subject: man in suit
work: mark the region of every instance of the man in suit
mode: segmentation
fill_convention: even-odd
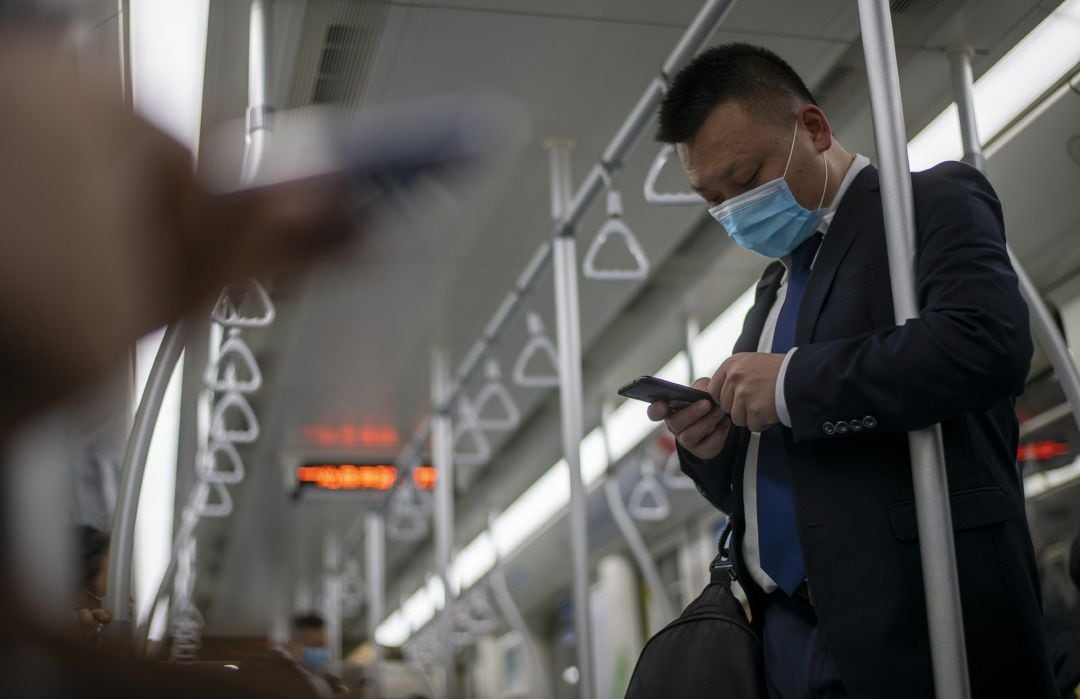
[[[649,406],[650,419],[664,420],[678,442],[683,468],[713,505],[733,515],[737,571],[763,639],[767,680],[773,697],[932,697],[932,670],[906,432],[942,423],[971,682],[974,696],[1054,696],[1053,681],[1046,655],[1036,569],[1024,512],[1022,484],[1015,462],[1019,434],[1012,401],[1023,389],[1032,351],[1027,312],[1006,252],[1000,204],[988,182],[974,169],[953,161],[913,175],[918,249],[916,269],[920,318],[895,326],[877,170],[863,156],[848,153],[833,136],[826,116],[793,69],[767,49],[731,44],[707,50],[676,76],[662,106],[658,140],[674,144],[690,182],[736,242],[770,259],[732,355],[708,378],[694,383],[714,395],[719,408],[702,401],[676,412],[661,402]]]

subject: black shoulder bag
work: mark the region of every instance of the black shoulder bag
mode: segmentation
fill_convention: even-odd
[[[767,695],[765,684],[761,641],[747,620],[739,602],[733,595],[730,586],[735,577],[734,565],[726,551],[730,530],[730,524],[720,539],[720,552],[710,566],[711,581],[699,596],[673,621],[653,636],[646,644],[639,658],[626,695],[626,699],[700,699],[706,697],[722,697],[726,699],[764,699]]]

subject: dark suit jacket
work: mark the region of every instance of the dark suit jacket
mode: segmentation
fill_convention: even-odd
[[[927,624],[906,432],[942,423],[971,680],[975,697],[1053,697],[1053,676],[1047,660],[1036,569],[1025,516],[1021,481],[1015,461],[1019,432],[1012,399],[1023,391],[1032,351],[1027,312],[1006,252],[1001,207],[989,183],[974,169],[952,161],[913,176],[918,244],[916,267],[920,318],[895,326],[877,170],[868,166],[855,178],[837,210],[817,258],[798,314],[795,351],[783,387],[793,426],[785,431],[799,535],[820,627],[852,696],[912,698],[933,696]],[[741,566],[742,476],[749,431],[735,427],[719,457],[703,463],[683,452],[683,468],[712,503],[733,516],[740,581],[759,613],[763,594]],[[784,271],[778,261],[766,268],[734,352],[754,352]]]

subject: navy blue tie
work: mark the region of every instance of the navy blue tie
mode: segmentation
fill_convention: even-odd
[[[799,543],[783,432],[786,428],[778,424],[760,434],[757,470],[757,512],[761,569],[790,597],[806,578],[805,564]],[[776,322],[771,351],[775,353],[786,353],[794,346],[796,321],[800,304],[811,273],[811,264],[823,238],[820,234],[816,234],[796,248],[791,256],[785,298]]]

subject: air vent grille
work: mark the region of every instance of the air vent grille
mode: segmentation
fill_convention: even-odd
[[[384,31],[391,3],[370,1],[309,0],[305,4],[304,19],[289,103],[291,107],[334,104],[356,106],[365,100],[376,56]]]
[[[890,5],[890,12],[895,15],[903,14],[910,10],[913,5],[919,4],[922,0],[891,0]]]
[[[363,57],[365,43],[363,31],[358,27],[339,24],[331,24],[326,28],[325,42],[319,63],[312,100],[314,104],[340,103],[348,100],[356,87],[354,71]]]

